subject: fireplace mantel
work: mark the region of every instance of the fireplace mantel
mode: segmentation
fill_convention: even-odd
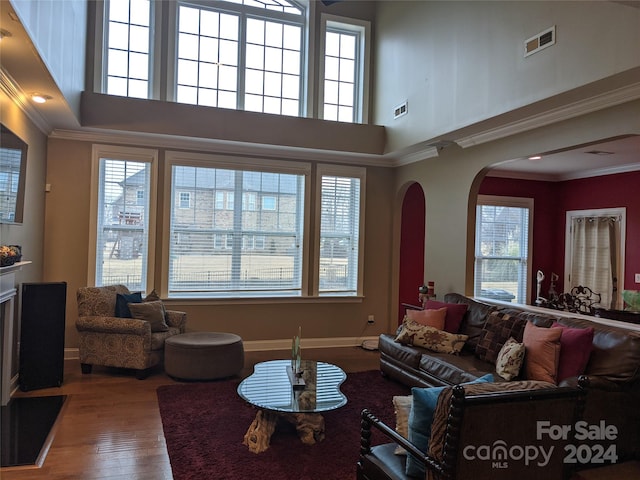
[[[18,320],[15,314],[15,298],[17,294],[16,273],[23,267],[32,263],[29,261],[22,261],[6,267],[0,267],[0,307],[2,310],[0,316],[2,332],[2,348],[0,388],[1,388],[1,406],[7,405],[10,399],[11,391],[11,377],[13,353],[14,341],[14,325]]]

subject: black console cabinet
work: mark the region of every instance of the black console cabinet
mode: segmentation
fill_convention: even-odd
[[[44,388],[61,386],[63,381],[66,296],[66,281],[55,283],[26,283],[21,286],[21,310],[19,379],[20,389],[26,391]]]

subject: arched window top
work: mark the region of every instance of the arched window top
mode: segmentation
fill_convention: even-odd
[[[226,2],[269,10],[277,11],[287,13],[300,15],[304,14],[304,8],[297,2],[282,0],[222,0]]]

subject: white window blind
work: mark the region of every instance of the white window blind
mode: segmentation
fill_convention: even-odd
[[[96,286],[119,284],[123,284],[133,291],[146,291],[146,285],[149,245],[149,223],[151,163],[133,161],[99,158],[99,169],[95,283]]]
[[[305,175],[297,174],[174,165],[172,169],[172,203],[170,224],[169,266],[168,290],[170,296],[238,297],[247,296],[300,296],[302,287],[302,257]],[[179,208],[180,192],[191,192],[191,208],[187,210]],[[267,209],[261,198],[271,198],[277,201],[268,203]],[[257,202],[246,200],[256,198]]]
[[[474,295],[479,296],[518,303],[527,303],[528,281],[530,268],[529,255],[529,241],[530,209],[526,206],[507,205],[510,201],[503,197],[502,201],[496,200],[490,204],[478,204],[477,209],[476,229]]]
[[[357,295],[359,286],[359,280],[361,179],[347,176],[321,175],[320,247],[319,270],[319,295]]]

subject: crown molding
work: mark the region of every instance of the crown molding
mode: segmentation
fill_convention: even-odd
[[[523,180],[557,182],[602,176],[639,171],[640,169],[640,163],[625,165],[594,169],[582,171],[578,171],[567,174],[544,174],[533,172],[526,172],[510,171],[497,169],[493,169],[488,172],[486,176]]]
[[[500,139],[552,124],[632,101],[640,98],[640,82],[630,85],[579,101],[543,112],[543,113],[531,116],[524,119],[462,138],[455,141],[462,149]]]
[[[28,96],[24,93],[17,83],[13,78],[4,68],[0,67],[0,90],[6,94],[13,103],[17,105],[42,133],[46,135],[52,130],[52,126],[28,100]]]
[[[210,139],[137,132],[127,132],[98,129],[84,129],[78,130],[56,129],[49,136],[50,138],[99,143],[113,143],[158,148],[196,151],[211,153],[286,160],[320,161],[343,164],[379,167],[391,167],[390,159],[382,155],[364,154],[358,153],[293,147],[278,145],[256,144],[215,139]]]

